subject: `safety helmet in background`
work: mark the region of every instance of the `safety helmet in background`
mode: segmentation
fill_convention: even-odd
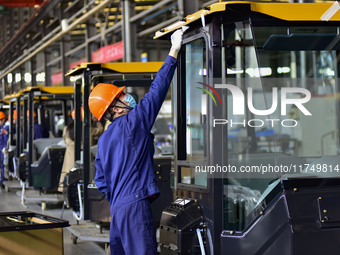
[[[4,112],[0,111],[0,120],[4,119],[6,116]]]
[[[89,98],[89,108],[92,114],[99,120],[101,120],[104,114],[115,98],[118,98],[125,88],[125,86],[121,87],[118,87],[112,84],[100,83],[91,91]]]
[[[35,111],[34,110],[33,114],[34,119],[37,115]],[[27,118],[29,118],[29,111],[27,109]]]
[[[74,121],[75,118],[75,109],[73,109],[71,113],[71,116]],[[80,110],[81,114],[81,121],[83,121],[83,107],[82,105]]]
[[[17,110],[13,110],[13,120],[16,120],[17,116]],[[10,115],[8,115],[8,121],[10,121]]]

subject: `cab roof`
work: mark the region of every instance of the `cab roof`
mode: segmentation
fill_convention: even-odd
[[[72,86],[50,86],[48,87],[28,87],[19,91],[19,93],[23,94],[32,91],[38,91],[50,94],[74,94],[74,87]]]
[[[287,21],[318,21],[322,22],[333,21],[340,21],[340,12],[338,11],[340,8],[338,2],[310,3],[278,3],[238,1],[220,1],[219,3],[215,3],[180,20],[160,30],[155,33],[154,39],[159,38],[183,26],[189,26],[193,22],[200,19],[202,15],[207,16],[219,12],[231,13],[231,9],[235,10],[238,6],[243,7],[248,6],[250,11],[267,15],[271,17]]]
[[[8,100],[22,96],[26,93],[31,92],[29,91],[40,92],[43,94],[52,94],[50,95],[61,94],[63,95],[68,94],[73,95],[74,93],[74,87],[72,86],[52,86],[47,87],[27,87],[19,91],[9,95],[7,95],[3,98],[6,100]]]
[[[72,76],[81,74],[85,69],[96,70],[101,70],[108,71],[114,73],[123,73],[127,74],[142,73],[157,73],[158,71],[161,67],[163,63],[164,62],[116,62],[114,63],[83,63],[70,70],[70,71],[66,73],[66,76]]]

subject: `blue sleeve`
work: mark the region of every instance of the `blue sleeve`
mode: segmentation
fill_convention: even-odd
[[[167,58],[158,72],[155,79],[152,83],[149,91],[140,102],[136,105],[135,109],[130,112],[130,116],[138,118],[140,127],[147,131],[150,131],[152,127],[162,105],[170,86],[170,84],[173,78],[175,70],[177,66],[177,61],[173,56],[168,56]]]
[[[110,200],[110,193],[106,185],[104,173],[100,160],[99,153],[99,151],[98,151],[95,159],[96,173],[95,178],[95,182],[98,190],[106,195],[106,198],[109,202]],[[99,147],[98,148],[99,150]]]
[[[9,137],[8,133],[8,129],[6,125],[4,125],[0,127],[0,153],[2,153],[2,148],[7,146],[8,137]]]
[[[7,133],[6,132],[5,137],[6,145],[9,138],[9,126],[8,125],[4,125],[6,126],[4,127]]]

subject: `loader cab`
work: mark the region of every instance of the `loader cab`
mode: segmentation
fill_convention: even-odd
[[[173,98],[176,111],[174,115],[175,153],[174,163],[176,200],[163,213],[161,225],[161,247],[164,254],[180,254],[205,252],[209,254],[271,254],[275,251],[282,254],[284,246],[284,254],[301,254],[304,245],[313,255],[323,251],[316,245],[307,244],[307,238],[329,245],[330,254],[336,254],[336,235],[340,232],[337,224],[332,234],[326,233],[326,227],[321,225],[328,221],[325,206],[329,206],[331,200],[322,205],[321,198],[327,188],[333,194],[339,193],[340,161],[339,152],[339,100],[338,96],[339,36],[340,16],[336,13],[330,17],[324,14],[330,8],[331,4],[306,4],[234,2],[222,2],[212,5],[156,33],[156,38],[165,37],[178,28],[188,27],[184,34]],[[201,219],[193,216],[190,227],[178,227],[186,210],[191,212],[193,202],[200,211]],[[289,225],[275,219],[274,210],[280,207],[290,213],[284,216],[276,212],[276,216],[286,220],[297,220]],[[306,8],[310,11],[299,16]],[[276,229],[271,231],[269,225]],[[338,207],[333,211],[340,212]],[[177,245],[172,245],[174,239]]]
[[[64,148],[49,148],[62,141],[62,137],[58,136],[58,131],[55,126],[58,120],[67,116],[67,109],[70,108],[70,103],[73,98],[73,87],[27,87],[18,92],[8,96],[7,97],[10,102],[9,109],[9,121],[10,125],[9,140],[9,145],[6,157],[7,168],[10,175],[18,180],[22,189],[22,202],[25,207],[24,200],[30,200],[25,194],[26,184],[35,188],[54,192],[58,186],[58,177],[60,173],[65,150]],[[11,188],[9,183],[7,188]],[[15,184],[11,187],[17,187]]]
[[[22,152],[22,144],[20,141],[22,140],[22,136],[19,125],[16,124],[20,122],[20,112],[21,106],[20,108],[21,103],[20,103],[22,95],[20,92],[5,96],[5,100],[9,100],[9,113],[8,111],[9,117],[8,116],[9,124],[9,134],[8,149],[6,153],[6,158],[5,167],[8,172],[8,176],[15,178],[19,178],[24,176],[20,176],[19,171],[16,167],[16,159],[21,157],[19,156]]]

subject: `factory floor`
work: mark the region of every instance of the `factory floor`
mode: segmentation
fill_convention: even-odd
[[[70,209],[62,210],[62,204],[47,204],[46,208],[43,212],[41,204],[33,201],[27,202],[26,203],[27,208],[21,205],[20,198],[17,194],[18,189],[10,189],[7,193],[4,189],[0,189],[0,212],[9,212],[28,211],[46,215],[66,220],[68,220],[70,225],[76,224],[76,220],[74,218]],[[99,243],[90,241],[86,241],[78,239],[76,244],[73,244],[71,237],[71,233],[65,228],[63,229],[64,243],[64,255],[78,255],[97,254],[95,255],[107,254],[104,247],[106,245],[103,243]]]

